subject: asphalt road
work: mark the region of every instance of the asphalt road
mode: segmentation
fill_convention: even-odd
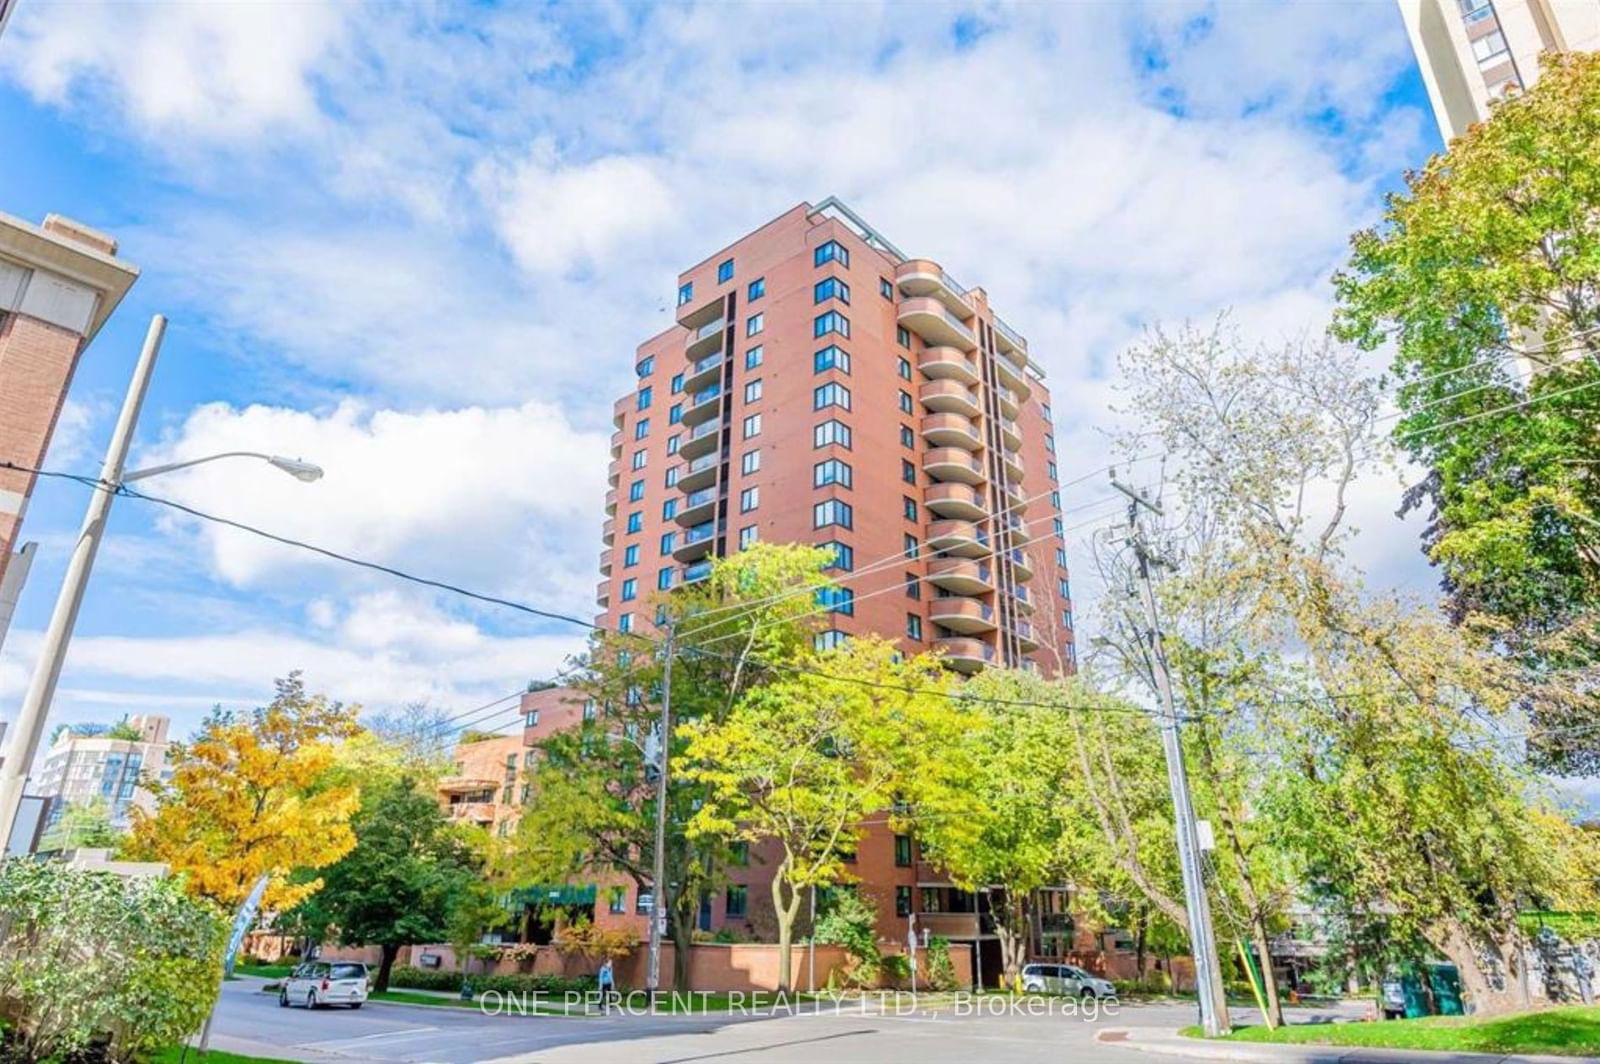
[[[416,1064],[592,1064],[614,1061],[684,1064],[691,1061],[856,1064],[902,1061],[939,1064],[987,1060],[1150,1064],[1163,1058],[1095,1042],[1097,1031],[1128,1025],[1175,1028],[1195,1021],[1192,1007],[1123,1005],[1117,1015],[1090,1020],[1081,1015],[957,1014],[954,1008],[914,1011],[907,1004],[897,1016],[893,1000],[783,1016],[494,1016],[470,1009],[372,1002],[362,1009],[279,1009],[276,997],[260,993],[258,980],[242,980],[225,986],[214,1030],[215,1048],[327,1064],[352,1061],[404,1061]]]

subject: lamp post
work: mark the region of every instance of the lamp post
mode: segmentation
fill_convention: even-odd
[[[88,581],[116,491],[129,482],[226,457],[257,457],[307,483],[318,479],[323,471],[311,463],[253,452],[231,452],[124,473],[124,465],[166,327],[166,317],[156,314],[152,320],[101,469],[100,479],[91,496],[22,706],[0,775],[0,848],[9,842],[28,774],[41,738]]]

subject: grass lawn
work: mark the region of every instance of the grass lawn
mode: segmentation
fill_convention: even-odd
[[[368,1001],[429,1006],[480,1009],[478,1000],[466,1001],[454,996],[448,997],[392,989],[386,991],[369,993]],[[527,1011],[545,1015],[569,1015],[560,996],[553,996],[542,1002],[536,1004],[530,995],[527,1002]],[[489,1012],[494,1012],[496,999],[490,998]],[[573,1015],[581,1015],[581,1005],[575,1007]],[[509,1007],[520,1010],[520,996],[516,1004]]]
[[[1431,1017],[1406,1020],[1329,1024],[1294,1024],[1271,1031],[1264,1026],[1239,1027],[1226,1039],[1241,1042],[1306,1044],[1355,1047],[1400,1048],[1512,1054],[1521,1053],[1582,1056],[1600,1055],[1600,1006],[1568,1006],[1488,1018],[1464,1017]],[[1183,1029],[1184,1035],[1201,1036],[1198,1026]]]
[[[165,1048],[149,1059],[151,1064],[179,1064],[180,1060],[185,1064],[291,1064],[283,1058],[268,1058],[240,1055],[215,1050],[202,1054],[190,1048],[185,1059],[183,1046]]]

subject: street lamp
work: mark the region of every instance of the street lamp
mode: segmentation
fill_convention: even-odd
[[[94,489],[46,632],[42,649],[18,716],[14,737],[0,771],[0,847],[8,847],[28,773],[40,740],[111,505],[117,491],[130,482],[222,458],[245,457],[261,459],[306,483],[320,479],[323,470],[312,463],[254,452],[230,452],[124,473],[123,466],[165,329],[166,319],[157,314],[152,321],[102,467],[100,481]]]

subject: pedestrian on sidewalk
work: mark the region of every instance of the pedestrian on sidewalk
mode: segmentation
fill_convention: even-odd
[[[600,968],[597,978],[604,1014],[609,1015],[611,1007],[614,989],[614,978],[613,963],[611,959],[607,957]]]

